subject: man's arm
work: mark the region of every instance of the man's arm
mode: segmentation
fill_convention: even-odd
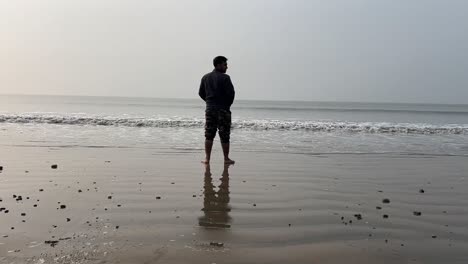
[[[235,92],[234,87],[231,80],[229,76],[227,76],[226,84],[227,92],[228,99],[229,105],[233,105],[232,104],[234,101],[235,96]]]
[[[206,93],[204,85],[204,79],[203,77],[200,84],[199,93],[200,98],[204,100],[205,102],[206,100]]]

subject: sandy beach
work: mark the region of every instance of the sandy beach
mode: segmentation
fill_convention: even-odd
[[[237,164],[229,167],[223,166],[219,146],[215,146],[214,159],[209,169],[199,163],[202,151],[195,149],[156,150],[136,148],[77,147],[10,146],[5,145],[1,147],[0,199],[0,263],[465,263],[468,246],[468,212],[467,179],[468,163],[465,157],[431,156],[353,155],[304,155],[296,154],[232,152]]]

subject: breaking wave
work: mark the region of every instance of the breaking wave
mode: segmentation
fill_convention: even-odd
[[[437,125],[421,123],[401,123],[379,122],[354,122],[322,121],[296,121],[274,120],[233,120],[232,127],[236,129],[267,130],[293,130],[317,132],[342,132],[365,133],[385,133],[408,134],[459,134],[468,135],[468,124],[457,124]],[[139,118],[105,117],[98,117],[78,115],[64,115],[46,114],[42,113],[40,114],[0,114],[0,123],[19,123],[69,125],[113,126],[134,127],[146,127],[165,128],[169,127],[178,128],[195,128],[204,126],[204,119],[175,118]]]

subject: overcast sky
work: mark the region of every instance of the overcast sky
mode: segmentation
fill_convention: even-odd
[[[197,98],[199,82],[203,74],[212,70],[212,58],[217,55],[224,55],[229,58],[229,73],[234,83],[238,99],[340,101],[468,103],[468,1],[461,0],[241,0],[72,0],[0,0],[0,93]]]

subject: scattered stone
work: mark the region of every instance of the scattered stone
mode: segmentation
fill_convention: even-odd
[[[173,184],[175,184],[175,182],[170,183]]]
[[[109,209],[106,208],[103,210],[107,211]]]
[[[419,192],[421,193],[425,193],[425,190],[424,189],[420,189]]]
[[[9,210],[6,210],[3,212],[8,213],[9,213]]]
[[[21,216],[26,216],[26,213],[21,213]]]
[[[117,229],[119,229],[119,226],[114,227]]]
[[[112,199],[112,196],[108,196],[108,199]]]
[[[43,189],[39,189],[39,192],[43,192],[45,190]]]
[[[157,201],[158,200],[162,198],[159,196],[156,197]]]
[[[216,242],[210,242],[210,244],[211,246],[222,247],[224,246],[224,243]]]
[[[26,169],[25,173],[29,173],[28,169],[27,171]]]
[[[23,223],[27,221],[23,220],[22,220]]]
[[[196,198],[196,195],[191,196],[195,198]]]
[[[255,202],[253,205],[254,206],[256,206]]]
[[[59,242],[58,240],[48,240],[43,242],[46,244],[48,244],[52,247],[55,247]]]
[[[37,207],[37,204],[34,204],[33,207]]]
[[[56,164],[54,164],[52,165],[51,166],[52,169],[57,169],[58,167],[58,165]]]
[[[105,161],[105,163],[110,163],[112,161]]]
[[[14,193],[13,198],[17,198],[17,194],[16,196]]]
[[[434,239],[438,237],[436,235],[432,235],[432,239],[433,237]]]
[[[70,222],[72,220],[69,218],[67,218],[67,222]]]
[[[379,206],[376,206],[377,211],[378,210],[381,210],[383,208]]]
[[[291,227],[291,224],[289,224],[289,227]]]
[[[388,243],[388,239],[385,239],[385,243]]]
[[[83,191],[80,189],[77,191],[80,193]]]
[[[422,213],[418,211],[414,211],[413,214],[416,216],[421,216]]]
[[[391,201],[387,198],[386,198],[381,201],[385,204],[391,203],[389,202]]]
[[[53,228],[57,228],[57,225],[52,225]]]
[[[3,166],[0,166],[0,171],[4,170],[3,169]]]
[[[358,220],[362,220],[362,215],[360,214],[354,214],[354,215],[357,219]]]
[[[383,216],[384,220],[385,219],[389,218],[389,216],[385,214]]]
[[[65,209],[66,207],[66,205],[60,205],[60,209]]]
[[[12,227],[11,227],[12,230],[16,228]]]
[[[121,205],[119,204],[116,206],[121,207]]]

